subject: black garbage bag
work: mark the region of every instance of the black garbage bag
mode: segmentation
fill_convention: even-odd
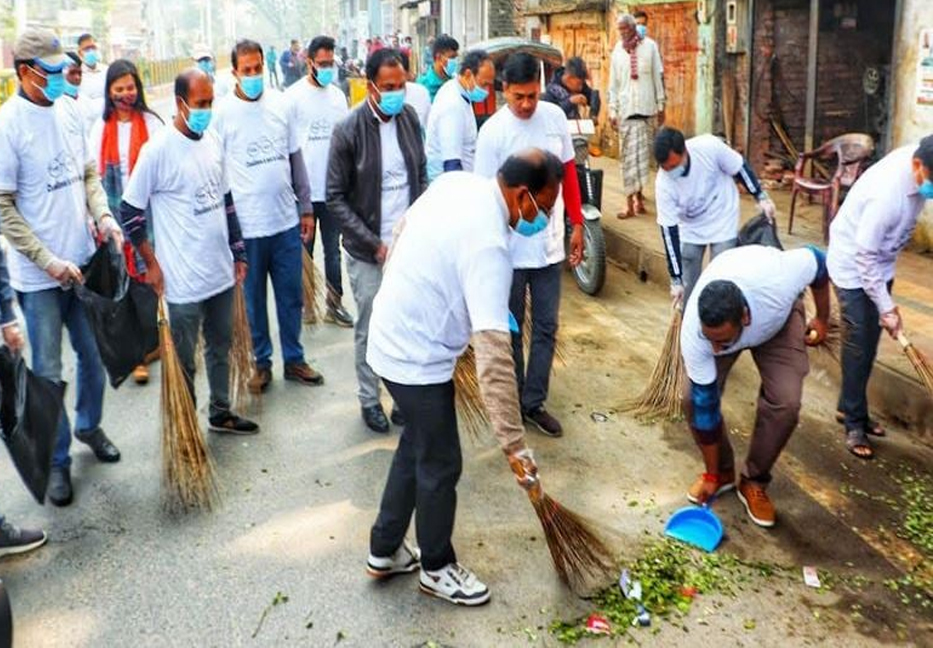
[[[77,296],[83,304],[96,340],[101,359],[108,373],[112,387],[117,388],[131,373],[135,367],[143,363],[145,357],[157,349],[159,343],[157,317],[158,299],[153,289],[148,285],[130,278],[126,268],[123,251],[116,248],[112,242],[98,248],[87,265],[82,269],[84,284],[75,286]]]
[[[762,211],[761,213],[749,220],[739,231],[737,245],[739,246],[752,245],[760,245],[774,247],[781,250],[784,249],[779,239],[776,223],[768,219]]]
[[[59,422],[63,413],[65,383],[56,383],[35,375],[28,369],[22,356],[12,354],[8,348],[4,347],[0,349],[0,434],[24,483],[40,504],[44,502],[51,466],[53,452],[57,439]]]

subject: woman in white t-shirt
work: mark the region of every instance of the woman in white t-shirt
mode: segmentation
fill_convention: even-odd
[[[156,131],[163,126],[162,120],[146,104],[142,83],[136,65],[125,59],[119,59],[108,67],[105,85],[105,99],[103,116],[94,126],[91,133],[92,151],[97,157],[100,176],[112,213],[119,213],[123,192],[142,147]],[[143,272],[141,261],[132,250],[131,244],[127,242],[124,249],[130,276],[137,276]],[[149,379],[148,366],[142,364],[134,370],[133,377],[137,384],[146,384]]]

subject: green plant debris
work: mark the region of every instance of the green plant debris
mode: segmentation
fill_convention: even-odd
[[[281,591],[277,591],[270,604],[265,607],[261,615],[257,625],[252,635],[252,638],[256,638],[261,629],[266,618],[273,608],[279,605],[287,603],[289,599],[287,595],[282,593]]]
[[[640,581],[642,586],[642,603],[651,614],[654,622],[651,632],[659,632],[658,621],[663,620],[673,622],[679,627],[685,627],[681,620],[688,614],[696,595],[717,593],[733,597],[739,592],[752,587],[758,579],[776,577],[791,579],[796,575],[796,569],[762,562],[747,562],[727,554],[707,554],[666,538],[647,544],[641,557],[628,566],[631,578]],[[617,637],[628,633],[637,615],[636,602],[625,598],[616,584],[598,593],[592,600],[596,609],[591,611],[604,616],[611,625],[611,636]],[[585,637],[593,637],[585,629],[588,613],[571,621],[556,620],[551,624],[550,631],[560,642],[573,644]]]

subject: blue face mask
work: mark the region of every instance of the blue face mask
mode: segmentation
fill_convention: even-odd
[[[240,87],[243,93],[247,98],[255,100],[263,93],[263,76],[262,74],[254,76],[245,76],[239,79]]]
[[[64,94],[65,84],[64,74],[62,72],[56,73],[44,73],[36,69],[35,71],[46,81],[46,86],[41,90],[46,99],[51,102],[55,101]]]
[[[331,67],[324,68],[320,67],[315,67],[314,70],[316,80],[320,86],[325,87],[332,83],[335,76],[335,69]]]
[[[399,114],[403,111],[405,103],[405,90],[379,92],[380,98],[378,105],[379,110],[387,116],[395,116]]]
[[[212,114],[211,109],[193,109],[185,103],[185,106],[188,108],[189,114],[187,119],[185,119],[185,123],[190,131],[196,135],[202,135],[207,129],[210,123]]]
[[[197,62],[197,67],[207,74],[213,77],[214,70],[214,66],[213,62],[209,59],[202,59]]]
[[[637,25],[636,26],[636,31],[638,35],[642,39],[646,37],[647,33],[647,27],[648,26],[639,24]]]
[[[687,169],[687,165],[686,161],[681,164],[666,172],[671,179],[678,179],[683,177],[686,173]]]
[[[930,179],[926,179],[920,186],[918,190],[919,195],[926,200],[933,200],[933,181]]]
[[[530,222],[524,219],[520,213],[518,221],[513,230],[519,235],[526,237],[531,237],[545,230],[548,226],[549,220],[547,215],[537,204],[534,198],[529,192],[532,202],[537,210],[536,218]]]
[[[446,61],[445,67],[445,73],[448,78],[452,78],[455,77],[459,69],[459,64],[457,58],[451,58]]]
[[[489,92],[484,88],[478,85],[476,85],[472,90],[468,91],[468,97],[471,102],[476,103],[482,103],[488,98]]]
[[[79,86],[73,84],[65,80],[64,83],[63,93],[73,98],[77,98],[79,89]]]
[[[83,54],[83,59],[84,63],[90,67],[94,67],[99,63],[100,59],[100,55],[98,49],[87,49]]]

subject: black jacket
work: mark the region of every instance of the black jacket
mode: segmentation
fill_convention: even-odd
[[[375,253],[380,244],[382,163],[379,125],[380,121],[374,114],[367,100],[354,109],[346,119],[335,126],[331,139],[328,168],[326,195],[328,214],[336,219],[341,228],[344,248],[353,258],[375,264]],[[427,188],[426,159],[419,120],[413,108],[405,104],[403,112],[396,117],[399,144],[406,163],[410,195],[409,204],[413,203]]]
[[[558,105],[565,113],[568,119],[580,119],[579,107],[570,101],[572,94],[561,84],[565,68],[561,67],[555,71],[551,83],[547,85],[545,92],[540,99]],[[601,102],[599,92],[592,88],[585,82],[581,93],[586,97],[589,105],[591,118],[595,120],[599,113]]]

